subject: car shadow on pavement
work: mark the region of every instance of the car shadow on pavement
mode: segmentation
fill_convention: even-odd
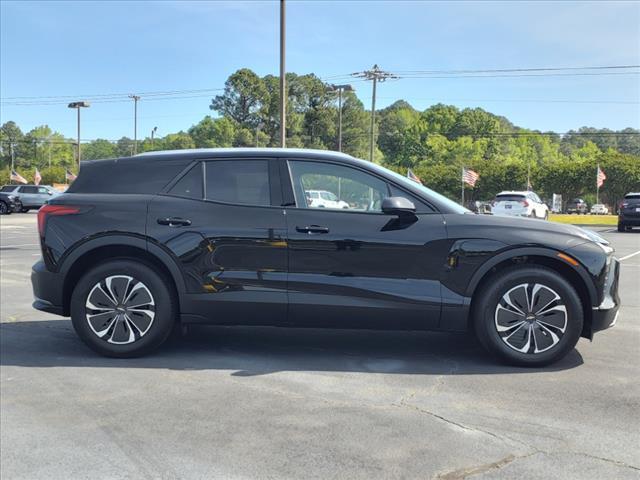
[[[76,335],[69,319],[0,323],[0,366],[57,367],[153,368],[179,370],[202,370],[206,369],[227,370],[234,376],[252,376],[284,371],[324,371],[399,374],[448,375],[533,373],[566,370],[580,366],[583,362],[582,355],[575,349],[559,362],[543,369],[521,368],[503,365],[486,353],[471,335],[439,332],[414,332],[350,330],[298,329],[248,327],[193,326],[185,336],[176,334],[157,351],[145,357],[132,359],[115,359],[102,357],[88,349]]]

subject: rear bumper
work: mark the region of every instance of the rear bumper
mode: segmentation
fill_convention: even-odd
[[[640,215],[635,215],[633,216],[629,215],[619,214],[618,219],[618,223],[627,226],[640,226]]]
[[[59,274],[51,272],[47,269],[43,261],[41,260],[32,266],[31,281],[35,300],[32,305],[35,309],[58,315],[65,316],[69,314],[64,309],[63,292],[63,281]]]
[[[620,302],[618,291],[619,277],[619,260],[612,258],[604,287],[604,294],[602,302],[598,307],[594,307],[592,313],[591,338],[595,332],[612,327],[616,324],[619,312]]]

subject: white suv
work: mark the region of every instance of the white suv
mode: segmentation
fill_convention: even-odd
[[[505,191],[496,195],[495,199],[492,203],[492,213],[496,215],[521,216],[534,218],[547,219],[549,215],[549,209],[547,205],[543,203],[536,193],[529,191]]]
[[[349,204],[345,201],[339,200],[337,196],[331,192],[323,190],[306,190],[307,203],[308,207],[317,208],[347,209],[349,208]]]

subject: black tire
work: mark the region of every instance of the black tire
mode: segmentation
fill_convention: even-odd
[[[30,210],[30,208],[23,207],[20,211],[22,212],[20,213],[28,213]]]
[[[108,261],[93,268],[81,278],[74,289],[71,300],[71,319],[75,330],[80,337],[91,349],[105,356],[120,358],[129,358],[143,355],[159,347],[169,336],[174,326],[177,313],[177,303],[174,292],[169,280],[150,266],[131,259],[122,258]],[[96,310],[90,309],[87,304],[89,300]],[[118,302],[113,302],[113,297],[120,298]],[[134,311],[128,310],[135,306],[139,308]],[[93,318],[90,326],[89,315]],[[129,302],[123,302],[128,296]],[[110,277],[108,288],[106,283]]]
[[[528,367],[538,367],[548,365],[559,360],[575,347],[582,331],[583,321],[583,310],[580,298],[571,284],[555,271],[544,266],[524,265],[509,268],[499,272],[484,282],[485,286],[478,291],[474,298],[474,306],[473,311],[475,332],[482,345],[490,352],[509,364]],[[519,315],[504,300],[508,295],[512,303],[521,306],[517,298],[529,298],[537,285],[541,285],[533,296],[536,304],[533,309],[522,309],[527,315]],[[546,304],[548,299],[554,299],[554,294],[559,298],[546,309],[542,308],[543,315],[536,316],[532,314],[536,307]],[[499,325],[504,331],[498,332]],[[538,323],[541,319],[545,324]]]
[[[11,214],[11,211],[7,204],[3,201],[0,201],[0,215],[6,215]]]
[[[619,222],[617,228],[618,232],[625,232],[626,230],[626,228],[624,224]]]

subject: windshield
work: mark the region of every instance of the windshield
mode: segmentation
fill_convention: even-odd
[[[465,213],[472,213],[471,211],[461,206],[457,203],[442,195],[436,192],[393,171],[375,164],[371,164],[371,167],[375,169],[383,170],[385,174],[392,176],[398,183],[409,188],[417,188],[427,199],[432,198],[444,204],[449,208],[456,213],[464,214]]]
[[[625,199],[632,199],[637,200],[635,199],[640,199],[640,194],[633,194],[631,195],[627,195],[626,194]]]

